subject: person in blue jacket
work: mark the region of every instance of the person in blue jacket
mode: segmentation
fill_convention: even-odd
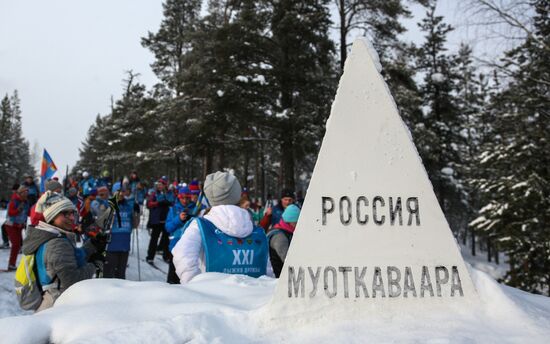
[[[90,173],[86,171],[82,173],[82,179],[79,183],[79,186],[81,190],[81,192],[84,198],[88,197],[93,189],[96,188],[96,182],[94,178],[89,174]]]
[[[179,233],[175,236],[174,235],[176,231],[181,231],[190,218],[197,215],[193,212],[195,204],[191,203],[190,200],[192,194],[187,186],[178,188],[178,201],[170,209],[167,218],[165,227],[170,236],[170,243],[169,247],[171,250],[181,236]],[[179,284],[180,282],[179,278],[176,273],[174,265],[172,261],[172,256],[170,252],[169,268],[167,278],[167,282],[171,284]]]
[[[139,212],[139,208],[132,198],[130,189],[117,183],[113,188],[113,192],[117,197],[119,212],[119,216],[115,216],[111,230],[111,239],[106,248],[106,257],[103,269],[103,278],[114,278],[125,279],[126,275],[126,270],[130,248],[132,230],[134,227],[134,215]]]

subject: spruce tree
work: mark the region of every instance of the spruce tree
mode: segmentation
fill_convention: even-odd
[[[2,165],[0,169],[0,194],[2,198],[7,198],[13,184],[21,182],[25,175],[36,175],[36,171],[30,162],[29,142],[23,137],[22,128],[22,121],[19,96],[16,90],[12,96],[5,95],[0,104],[0,161]]]
[[[426,33],[426,41],[417,49],[417,69],[425,75],[420,89],[423,110],[420,118],[414,119],[413,131],[416,144],[434,188],[437,197],[445,213],[453,231],[458,232],[462,210],[462,192],[458,174],[460,163],[459,145],[461,141],[460,134],[461,118],[455,95],[455,89],[456,75],[454,70],[456,63],[455,57],[446,53],[446,36],[453,28],[442,21],[444,17],[435,15],[436,4],[434,0],[428,7],[426,16],[419,25],[422,31]]]
[[[491,110],[498,119],[493,124],[494,135],[492,141],[483,145],[479,160],[480,167],[487,171],[487,175],[478,180],[483,206],[480,211],[480,216],[471,223],[474,228],[494,238],[500,250],[508,255],[510,270],[505,279],[506,283],[530,292],[550,294],[550,200],[550,144],[548,138],[550,127],[550,64],[550,3],[541,0],[531,2],[535,13],[533,34],[527,38],[521,46],[508,52],[503,60],[504,65],[512,75],[504,89],[493,97]]]
[[[305,1],[284,0],[273,3],[273,14],[271,19],[272,45],[268,63],[273,67],[273,92],[277,95],[273,103],[274,112],[271,118],[271,126],[280,156],[281,176],[281,185],[292,189],[296,188],[295,175],[298,169],[306,171],[310,168],[299,168],[299,161],[311,161],[311,155],[317,154],[324,131],[324,123],[329,114],[331,102],[334,96],[336,74],[334,66],[334,45],[328,35],[330,20],[326,1]]]

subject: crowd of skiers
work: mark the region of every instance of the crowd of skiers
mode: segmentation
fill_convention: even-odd
[[[15,185],[7,212],[7,219],[1,229],[6,232],[11,248],[7,270],[16,270],[16,289],[21,306],[27,309],[41,310],[51,307],[59,295],[74,283],[94,277],[125,279],[131,245],[132,231],[138,227],[145,206],[149,214],[146,226],[149,230],[150,238],[145,261],[155,267],[155,256],[159,251],[168,266],[167,283],[185,283],[201,272],[218,272],[254,276],[268,275],[279,277],[300,212],[300,207],[292,190],[284,190],[278,200],[268,202],[264,208],[257,201],[252,201],[235,176],[226,172],[218,172],[208,175],[203,184],[196,180],[187,183],[169,182],[166,177],[159,178],[149,190],[134,170],[130,175],[114,183],[106,172],[96,180],[86,171],[77,178],[69,178],[62,184],[55,178],[45,182],[45,192],[41,194],[32,176],[27,176],[21,185]],[[32,267],[41,296],[32,298],[26,295],[25,285],[32,282],[27,278]],[[16,261],[21,249],[23,257],[17,268]]]

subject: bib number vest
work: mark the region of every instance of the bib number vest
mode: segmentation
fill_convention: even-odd
[[[230,274],[242,274],[254,277],[259,277],[266,274],[266,270],[268,255],[268,247],[266,235],[261,227],[255,227],[252,233],[247,238],[238,238],[227,235],[219,229],[211,222],[203,218],[196,218],[201,233],[205,257],[206,272],[218,272]]]

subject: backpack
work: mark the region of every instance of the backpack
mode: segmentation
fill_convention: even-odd
[[[42,257],[41,261],[43,265],[43,257],[47,242],[44,242],[39,248],[36,253],[29,255],[23,255],[15,274],[15,288],[16,294],[20,307],[25,310],[34,310],[38,309],[43,299],[43,284],[49,287],[53,281],[42,268],[42,274],[40,274],[38,268],[37,255]]]
[[[15,290],[20,307],[25,310],[36,310],[42,302],[42,289],[39,281],[37,277],[38,275],[36,264],[36,259],[34,254],[30,255],[23,255],[15,274]]]

